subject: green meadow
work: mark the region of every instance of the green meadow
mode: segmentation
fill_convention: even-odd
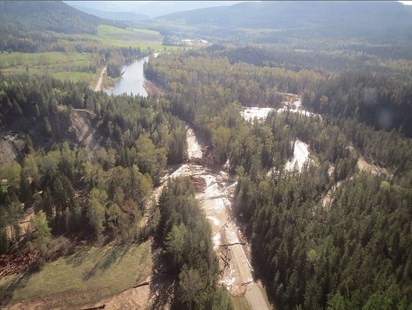
[[[101,247],[89,247],[70,255],[45,264],[36,271],[30,271],[5,277],[0,280],[0,295],[8,295],[11,300],[9,305],[27,301],[46,301],[51,307],[75,308],[87,304],[93,303],[123,291],[143,281],[151,274],[152,261],[149,241],[139,245],[108,245]]]
[[[163,36],[161,36],[159,32],[155,31],[142,29],[132,28],[123,29],[112,26],[106,25],[99,25],[97,29],[97,38],[104,44],[119,47],[139,47],[142,49],[146,49],[150,48],[156,50],[161,49],[162,47]]]
[[[69,35],[54,33],[56,46],[64,47],[65,52],[58,52],[54,51],[50,52],[25,53],[19,52],[4,52],[0,54],[0,71],[5,74],[23,73],[36,74],[49,74],[56,78],[63,79],[67,79],[71,81],[84,81],[88,83],[92,86],[96,84],[99,78],[100,73],[105,64],[98,61],[99,56],[97,54],[99,49],[105,49],[127,47],[139,48],[142,50],[160,51],[165,49],[162,45],[163,37],[159,32],[145,29],[129,28],[125,29],[107,25],[99,25],[97,28],[97,35],[90,35],[86,34],[82,35],[75,34]],[[79,46],[90,52],[79,53],[75,48]]]

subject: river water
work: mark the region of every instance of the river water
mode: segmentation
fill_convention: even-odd
[[[144,63],[148,61],[150,57],[145,57],[138,60],[129,65],[122,67],[122,76],[116,83],[114,88],[106,91],[110,96],[110,94],[117,95],[125,94],[132,95],[138,95],[146,97],[147,93],[144,87],[145,78],[144,75]]]

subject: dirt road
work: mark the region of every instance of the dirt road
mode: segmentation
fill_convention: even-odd
[[[107,67],[107,66],[103,68],[100,75],[99,79],[95,87],[94,91],[96,91],[96,92],[101,90],[101,86],[103,79],[104,74],[106,73]]]

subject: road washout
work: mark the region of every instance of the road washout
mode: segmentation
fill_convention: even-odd
[[[270,112],[274,111],[274,108],[266,107],[248,107],[243,109],[240,113],[243,118],[247,121],[253,121],[256,117],[259,122],[265,119],[267,119],[266,118]]]
[[[373,163],[369,163],[363,155],[357,154],[358,158],[357,163],[356,162],[359,173],[365,172],[363,173],[369,173],[373,175],[379,176],[383,175],[387,176],[392,177],[392,174],[385,168],[377,165]],[[355,176],[352,176],[346,180],[338,181],[329,189],[325,195],[322,200],[322,207],[329,211],[333,201],[333,195],[341,185],[345,182],[351,181]],[[351,145],[347,147],[352,152],[356,152],[353,146]]]
[[[251,122],[256,118],[259,122],[264,121],[271,112],[281,113],[286,112],[297,113],[304,116],[311,117],[321,118],[321,114],[314,113],[307,111],[302,107],[302,103],[301,98],[297,95],[289,93],[282,93],[285,99],[282,103],[282,108],[277,109],[270,107],[249,107],[243,108],[240,112],[241,115],[246,121]]]
[[[322,118],[319,114],[312,113],[303,109],[301,100],[298,95],[293,94],[289,93],[282,93],[283,97],[284,95],[283,107],[279,109],[270,108],[266,107],[248,107],[243,109],[240,113],[243,118],[247,121],[253,121],[255,118],[259,121],[263,121],[266,119],[270,112],[274,111],[277,113],[288,112],[297,113],[309,117],[315,117]],[[309,145],[297,139],[294,143],[294,151],[293,156],[286,164],[285,169],[289,171],[293,171],[295,167],[301,172],[306,161],[308,161],[310,153],[309,150]],[[274,171],[272,168],[268,173],[269,177]]]
[[[285,168],[285,169],[289,171],[293,171],[296,166],[299,171],[301,171],[305,163],[309,158],[309,145],[299,140],[296,140],[294,144],[294,150],[293,157],[286,163]]]

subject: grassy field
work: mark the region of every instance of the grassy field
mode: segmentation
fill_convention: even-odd
[[[70,71],[62,71],[58,72],[51,73],[51,74],[54,78],[66,80],[69,80],[73,82],[82,81],[89,83],[91,85],[95,85],[97,80],[98,80],[100,72],[95,73],[97,74],[84,72]]]
[[[85,81],[91,84],[95,84],[98,79],[100,72],[96,72],[96,73],[88,71],[89,66],[93,63],[93,57],[91,54],[83,53],[46,52],[40,53],[26,53],[14,52],[0,54],[0,70],[6,74],[15,73],[44,74],[49,74],[56,78],[67,79],[74,81]]]
[[[55,33],[56,45],[63,46],[66,52],[42,52],[34,53],[8,52],[0,53],[0,71],[5,74],[23,73],[36,74],[49,74],[56,78],[63,79],[67,79],[71,81],[86,81],[93,89],[98,80],[101,70],[105,64],[98,62],[99,56],[96,51],[106,48],[113,47],[134,47],[142,50],[161,51],[166,50],[182,49],[179,47],[165,47],[162,45],[163,37],[159,32],[151,30],[132,28],[124,29],[107,25],[99,25],[97,35],[83,34],[85,35],[74,34],[68,35]],[[95,52],[81,53],[76,51],[77,46],[83,47],[83,50]],[[114,83],[105,76],[105,84],[112,84]],[[98,68],[96,73],[91,67]]]
[[[42,75],[46,74],[58,79],[69,80],[75,82],[79,81],[83,81],[90,84],[91,88],[95,85],[99,77],[100,72],[94,73],[83,72],[73,71],[61,71],[55,72],[51,69],[39,67],[31,68],[28,70],[22,67],[15,68],[9,68],[1,71],[6,75],[9,74],[19,74],[26,73],[33,74]]]
[[[126,29],[118,28],[113,26],[105,25],[99,25],[97,29],[97,38],[101,40],[105,44],[113,46],[122,47],[140,47],[141,49],[145,49],[150,48],[156,50],[162,49],[162,44],[163,38],[159,32],[150,30],[131,28],[133,29]]]
[[[52,307],[75,308],[85,304],[93,303],[123,291],[144,280],[150,275],[152,267],[150,244],[147,242],[140,245],[117,246],[91,247],[71,255],[46,264],[37,272],[8,276],[0,280],[0,292],[12,295],[9,305],[27,300],[33,301],[44,300]]]
[[[6,53],[0,54],[0,68],[19,67],[34,67],[38,66],[59,68],[76,67],[86,66],[90,64],[92,58],[91,54],[83,53],[76,53],[54,52],[32,53],[28,53],[15,52],[11,53]]]

